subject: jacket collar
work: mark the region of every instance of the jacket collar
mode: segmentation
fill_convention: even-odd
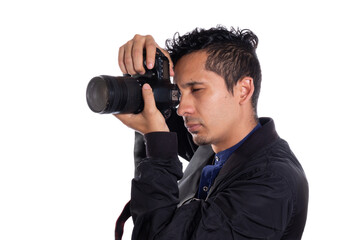
[[[226,177],[237,169],[241,168],[247,161],[251,155],[262,150],[267,146],[275,141],[279,138],[278,134],[276,133],[274,121],[270,118],[260,118],[259,120],[262,127],[253,133],[228,159],[220,171],[208,195],[209,196]],[[185,202],[196,195],[198,188],[198,183],[203,167],[208,164],[212,160],[214,153],[210,145],[206,145],[204,146],[200,146],[195,153],[185,171],[183,177],[179,182],[179,198],[180,202],[178,206],[180,206]]]
[[[254,154],[261,151],[268,146],[276,141],[279,137],[275,129],[274,121],[270,118],[260,118],[259,120],[262,127],[256,131],[231,155],[222,168],[219,173],[208,195],[209,196],[226,177],[235,172],[238,172],[247,162],[250,157]]]

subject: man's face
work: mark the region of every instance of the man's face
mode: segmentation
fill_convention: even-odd
[[[239,123],[239,119],[241,115],[238,98],[236,98],[236,94],[232,95],[227,89],[224,79],[216,73],[205,69],[205,63],[207,59],[207,53],[203,51],[199,51],[183,56],[177,63],[175,67],[175,72],[174,81],[178,86],[181,92],[181,99],[178,110],[178,115],[184,118],[185,125],[193,137],[194,142],[199,145],[211,144],[217,146],[217,149],[222,150],[232,146],[232,142],[237,142],[234,130]]]

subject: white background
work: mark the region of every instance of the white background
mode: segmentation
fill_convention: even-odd
[[[305,169],[310,187],[310,198],[308,219],[303,239],[358,239],[359,212],[359,127],[357,122],[359,118],[359,7],[356,1],[283,1],[118,1],[113,0],[9,1],[0,2],[0,115],[0,240],[24,239],[51,240],[64,239],[112,239],[115,222],[124,205],[130,199],[130,183],[133,173],[132,153],[133,133],[112,116],[95,114],[88,109],[85,98],[86,85],[92,77],[100,74],[121,75],[117,62],[117,49],[136,33],[153,35],[161,46],[177,31],[183,34],[197,27],[207,28],[221,24],[228,27],[235,26],[252,29],[260,39],[258,54],[263,69],[263,82],[259,105],[259,115],[273,117],[280,136],[287,140]],[[127,224],[125,239],[130,239],[131,224]]]

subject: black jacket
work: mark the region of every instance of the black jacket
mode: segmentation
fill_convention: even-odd
[[[303,169],[286,142],[277,135],[272,119],[266,118],[261,118],[259,123],[263,126],[252,135],[232,154],[224,165],[210,190],[206,200],[200,200],[195,198],[202,168],[212,160],[213,154],[210,146],[201,146],[197,148],[187,136],[180,131],[179,138],[182,142],[177,149],[177,133],[149,133],[143,137],[137,134],[136,141],[135,156],[136,172],[132,184],[130,210],[134,223],[132,239],[169,239],[173,240],[198,239],[210,240],[215,239],[300,239],[306,222],[308,198],[308,185]],[[178,158],[178,154],[187,159],[192,158],[183,175],[181,164]],[[143,147],[145,139],[146,153]]]

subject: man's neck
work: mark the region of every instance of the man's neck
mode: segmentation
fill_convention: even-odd
[[[247,123],[239,124],[237,128],[233,130],[229,137],[224,141],[219,142],[217,143],[211,144],[212,150],[216,153],[223,151],[235,145],[243,139],[255,128],[258,123],[257,120],[253,119]]]

